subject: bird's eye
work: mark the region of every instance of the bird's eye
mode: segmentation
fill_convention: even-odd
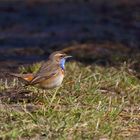
[[[60,54],[60,58],[63,58],[65,56],[61,55]]]
[[[62,54],[61,53],[60,58],[63,58],[65,56]]]

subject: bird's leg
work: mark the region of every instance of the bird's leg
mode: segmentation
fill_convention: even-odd
[[[57,87],[53,96],[50,102],[49,107],[51,106],[55,98],[58,91],[60,87]]]
[[[47,98],[46,93],[47,93],[46,89],[44,89],[42,90],[43,96],[43,97]]]

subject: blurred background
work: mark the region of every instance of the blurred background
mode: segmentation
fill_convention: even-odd
[[[11,0],[0,0],[0,59],[1,73],[7,71],[12,71],[16,70],[18,66],[30,64],[36,62],[47,59],[48,55],[55,50],[59,50],[63,49],[74,56],[76,61],[80,61],[85,64],[90,64],[94,63],[106,66],[114,66],[121,62],[127,61],[131,59],[136,62],[134,67],[139,69],[140,65],[139,61],[140,37],[140,0],[71,0]]]

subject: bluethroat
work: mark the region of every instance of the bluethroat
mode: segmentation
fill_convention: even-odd
[[[17,74],[11,73],[10,75],[23,79],[28,85],[36,85],[40,87],[41,88],[47,89],[54,88],[60,86],[63,80],[65,71],[65,63],[66,59],[72,57],[60,51],[59,51],[52,53],[49,57],[48,61],[42,63],[42,64],[39,70],[35,74],[31,73],[27,74]]]

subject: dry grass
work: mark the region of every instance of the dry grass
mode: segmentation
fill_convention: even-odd
[[[109,139],[139,138],[140,127],[140,105],[139,107],[140,97],[139,99],[140,87],[139,80],[134,75],[129,72],[130,70],[126,63],[118,68],[110,67],[105,67],[94,65],[85,66],[82,64],[76,62],[72,62],[67,65],[67,71],[65,79],[62,86],[58,89],[50,90],[45,91],[34,87],[22,87],[20,82],[15,79],[9,82],[1,81],[1,96],[0,125],[0,137],[7,139],[19,139],[23,138],[38,139],[98,139],[104,138]],[[9,97],[3,96],[7,94]]]

